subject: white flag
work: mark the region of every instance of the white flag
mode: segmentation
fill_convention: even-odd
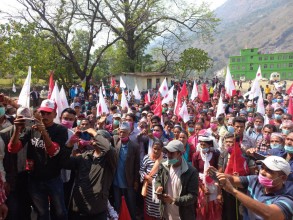
[[[54,90],[53,88],[52,94],[50,98],[50,100],[52,100],[56,103],[57,107],[56,111],[57,115],[54,120],[55,123],[60,123],[60,120],[61,114],[63,110],[63,106],[61,100],[60,93],[58,88],[57,81],[55,81]]]
[[[230,71],[229,67],[228,65],[227,70],[225,81],[225,85],[226,93],[230,96],[234,95],[233,94],[233,91],[236,90],[232,77]]]
[[[128,104],[124,90],[122,90],[121,105],[121,107],[122,109],[127,108],[128,109],[129,108]]]
[[[252,100],[257,97],[261,95],[262,94],[259,82],[258,80],[254,80],[252,84],[249,96],[249,99]]]
[[[60,97],[63,110],[66,108],[70,107],[69,106],[65,91],[63,85],[62,86],[60,92]]]
[[[141,100],[141,96],[138,89],[137,85],[136,84],[133,92],[133,94],[135,99],[137,100]]]
[[[258,99],[257,106],[257,112],[263,115],[265,115],[265,110],[264,103],[263,99],[262,94],[260,94]]]
[[[15,94],[16,91],[16,88],[14,83],[13,82],[12,90]]]
[[[189,122],[190,117],[188,113],[186,102],[184,100],[184,102],[180,110],[179,114],[185,124],[188,120]]]
[[[256,75],[255,79],[257,80],[261,80],[262,78],[261,70],[261,66],[259,65]]]
[[[120,88],[121,88],[125,89],[126,87],[126,85],[123,80],[121,76],[120,77]]]
[[[179,103],[179,97],[178,99],[179,93],[177,89],[176,100],[175,98],[174,112],[173,112],[176,116],[176,110],[177,106]]]
[[[130,101],[131,99],[131,91],[129,89],[127,95],[127,100]]]
[[[114,99],[117,99],[118,101],[118,97],[117,93],[114,93]]]
[[[29,108],[30,106],[30,92],[31,76],[31,67],[29,66],[27,78],[26,79],[23,86],[18,99],[18,104],[22,106],[23,107]]]
[[[224,108],[223,101],[222,100],[222,96],[220,96],[217,108],[216,117],[217,117],[221,114],[225,113]]]
[[[97,105],[97,116],[99,116],[103,114],[103,113],[108,114],[109,112],[108,108],[106,103],[102,92],[102,88],[100,86],[99,95],[99,103]]]
[[[105,88],[103,82],[102,83],[102,93],[105,97],[106,95],[106,93]]]
[[[168,105],[169,101],[174,101],[174,93],[173,95],[174,91],[174,84],[170,89],[165,97],[162,101],[162,105],[163,104],[167,103]]]
[[[168,86],[166,78],[165,78],[162,83],[159,89],[159,91],[161,94],[164,99],[165,97],[168,93]]]
[[[190,98],[190,100],[194,100],[197,96],[198,98],[198,91],[197,86],[195,80],[194,82],[192,92]]]

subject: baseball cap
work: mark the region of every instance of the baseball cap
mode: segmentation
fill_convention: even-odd
[[[115,113],[114,115],[113,113],[113,118],[121,118],[121,114],[117,113]]]
[[[74,103],[73,107],[75,108],[76,107],[80,107],[80,103],[78,102],[76,103]]]
[[[122,122],[119,127],[121,131],[122,130],[125,130],[130,131],[130,129],[131,131],[130,126],[128,122]]]
[[[265,160],[260,160],[267,168],[273,171],[281,171],[285,173],[288,176],[291,172],[290,164],[283,158],[278,156],[269,156],[264,159]]]
[[[165,145],[165,149],[170,152],[175,152],[177,151],[184,152],[184,146],[182,142],[178,140],[174,140],[170,141],[167,145],[166,147]]]
[[[49,99],[44,99],[46,100],[43,100],[41,104],[39,109],[37,110],[39,111],[52,112],[56,110],[57,106],[54,101]]]
[[[143,111],[142,114],[146,114],[147,116],[148,112],[149,111]]]

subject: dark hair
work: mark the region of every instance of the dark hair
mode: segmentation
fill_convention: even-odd
[[[117,110],[117,106],[116,105],[112,105],[110,108],[111,111]]]
[[[284,113],[283,116],[285,116],[289,118],[291,121],[292,119],[292,115],[288,113]]]
[[[224,137],[224,139],[233,138],[234,138],[234,134],[230,133],[227,133]]]
[[[267,125],[264,125],[263,129],[266,128],[270,129],[271,130],[273,131],[271,132],[277,132],[277,129],[275,125],[269,124],[265,124]]]
[[[195,124],[196,127],[197,125],[201,126],[202,129],[203,127],[204,126],[202,122],[198,122],[196,123]]]
[[[127,113],[126,116],[127,117],[128,116],[132,118],[133,120],[134,122],[136,118],[135,115],[136,114],[131,113]]]
[[[151,122],[153,120],[157,120],[159,123],[160,121],[161,120],[159,116],[155,115],[154,114],[151,118]]]
[[[182,128],[179,124],[175,124],[174,127],[174,129],[177,128],[181,131],[182,131]]]
[[[174,128],[174,123],[173,122],[168,120],[167,122],[166,120],[165,124],[164,122],[165,126],[173,126]]]
[[[194,125],[196,123],[194,121],[190,120],[187,122],[187,125],[191,124]]]
[[[258,113],[257,113],[254,118],[254,120],[256,119],[260,119],[263,123],[264,121],[264,117]]]
[[[246,119],[242,117],[235,117],[233,120],[233,124],[234,126],[236,122],[239,123],[243,123],[245,126],[246,120]]]
[[[181,130],[183,131],[180,131],[179,135],[182,133],[186,135],[188,139],[188,134],[185,130]]]
[[[164,130],[162,125],[160,124],[156,125],[154,125],[153,128],[158,127],[163,131]]]
[[[153,140],[153,144],[152,147],[157,144],[158,146],[159,144],[162,149],[164,146],[163,142],[159,139],[158,138],[154,138]]]
[[[61,116],[62,118],[62,115],[66,112],[70,114],[76,115],[76,113],[74,109],[70,108],[66,108],[62,111]]]

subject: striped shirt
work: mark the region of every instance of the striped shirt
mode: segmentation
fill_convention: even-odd
[[[148,184],[147,190],[147,194],[145,200],[145,210],[148,216],[150,216],[156,218],[160,218],[160,205],[159,203],[155,203],[152,198],[153,193],[153,189],[152,184]],[[142,183],[144,179],[145,174],[146,175],[149,174],[151,170],[154,165],[155,161],[152,161],[149,156],[150,155],[146,155],[143,159],[140,169],[139,174],[140,172],[140,179]],[[157,176],[155,175],[154,174],[153,179]]]

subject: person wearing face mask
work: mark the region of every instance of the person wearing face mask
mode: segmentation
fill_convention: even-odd
[[[214,138],[209,131],[204,129],[199,132],[199,143],[200,147],[199,150],[194,153],[192,159],[192,165],[198,170],[199,174],[199,193],[198,204],[196,207],[197,219],[217,220],[221,219],[221,214],[222,214],[221,210],[222,201],[221,190],[215,185],[215,181],[210,178],[210,177],[205,174],[209,166],[217,167],[219,157],[220,153],[219,151],[214,149],[215,138]]]
[[[279,107],[275,109],[274,112],[274,123],[273,123],[277,128],[279,132],[280,127],[282,123],[282,115],[284,112],[284,110],[280,107]]]
[[[113,136],[115,149],[118,156],[117,169],[114,178],[113,184],[114,198],[115,203],[114,205],[115,209],[119,214],[121,205],[121,196],[124,195],[129,212],[132,220],[136,220],[136,191],[138,190],[139,176],[140,158],[139,149],[139,145],[132,141],[130,137],[131,128],[129,123],[125,121],[120,123],[118,135]]]
[[[247,149],[246,152],[248,155],[254,157],[254,153],[257,152],[262,153],[260,154],[266,155],[271,148],[270,147],[270,141],[271,135],[272,133],[277,131],[274,125],[267,124],[263,127],[262,132],[263,137],[257,144],[256,142],[256,147]]]
[[[218,125],[218,121],[216,117],[212,117],[210,121],[210,128],[207,129],[209,133],[210,132],[218,141],[219,139]]]
[[[285,140],[282,134],[282,133],[273,132],[271,135],[270,141],[270,145],[271,149],[268,151],[268,155],[271,155],[284,157],[286,153],[284,149],[284,140]]]
[[[254,110],[253,102],[252,101],[248,101],[247,104],[246,109],[247,113],[253,113],[255,109]]]
[[[117,135],[118,133],[119,123],[120,125],[121,119],[121,114],[117,113],[116,112],[113,116],[112,123],[111,123],[107,125],[103,125],[105,126],[103,128],[109,132],[109,133],[113,135]]]
[[[288,160],[288,164],[289,163],[291,168],[291,172],[288,178],[288,179],[291,183],[292,186],[293,176],[293,132],[291,132],[286,136],[285,141],[284,149],[286,153],[285,158],[287,162]],[[292,189],[292,187],[290,188]],[[290,191],[292,192],[293,192],[293,191]]]
[[[242,176],[235,176],[222,173],[219,172],[216,175],[219,181],[219,186],[224,190],[229,193],[242,203],[246,208],[248,212],[244,212],[244,219],[269,219],[288,220],[292,219],[293,198],[286,190],[286,184],[288,176],[291,172],[289,163],[283,158],[276,156],[268,156],[267,158],[261,161],[261,167],[258,175]],[[247,195],[241,192],[239,188],[249,189]],[[211,167],[208,170],[209,174],[212,171],[218,172],[215,168]]]
[[[281,126],[281,132],[284,136],[284,137],[290,133],[292,130],[293,132],[293,124],[292,120],[286,120],[285,122],[284,120]]]
[[[254,117],[253,126],[254,127],[249,128],[246,132],[246,133],[251,139],[255,141],[255,145],[260,142],[260,141],[263,137],[262,130],[264,123],[264,117],[258,114]]]
[[[162,141],[165,147],[167,145],[169,141],[164,135],[164,131],[162,125],[159,124],[154,126],[152,132],[148,134],[149,138],[148,145],[148,149],[147,153],[150,154],[152,150],[152,146],[153,144],[154,138],[156,138]]]
[[[196,150],[195,147],[195,146],[189,144],[188,141],[188,136],[187,132],[183,130],[184,131],[181,131],[179,135],[179,139],[178,140],[182,142],[184,146],[184,148],[185,150],[183,155],[182,156],[190,165],[192,161],[192,156]]]
[[[139,131],[137,128],[137,123],[135,121],[136,119],[135,114],[131,113],[127,113],[126,116],[125,120],[129,123],[131,129],[130,136],[129,135],[130,140],[136,143],[136,144],[140,144],[138,142],[138,138],[137,138],[140,132]]]
[[[167,156],[167,160],[161,163],[156,179],[155,186],[157,197],[162,201],[160,204],[160,212],[162,217],[167,220],[176,220],[181,219],[196,220],[195,208],[195,204],[197,200],[198,192],[198,174],[197,170],[186,162],[182,157],[184,151],[184,147],[181,141],[177,140],[171,140],[165,148]]]

